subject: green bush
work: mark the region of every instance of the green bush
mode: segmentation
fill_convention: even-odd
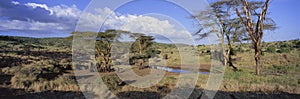
[[[150,51],[146,51],[146,55],[149,55],[150,57],[154,57],[161,53],[161,51],[159,50],[148,50]]]
[[[299,41],[295,44],[295,48],[300,48],[300,41]]]
[[[280,48],[286,48],[291,47],[291,45],[286,43],[282,44],[281,43]]]
[[[289,48],[282,48],[276,51],[279,53],[288,53],[292,50]]]
[[[276,47],[274,46],[271,46],[267,47],[266,51],[270,53],[275,53],[276,51]]]

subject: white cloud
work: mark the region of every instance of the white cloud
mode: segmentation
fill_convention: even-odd
[[[15,20],[10,20],[12,21],[6,20],[0,20],[0,23],[3,23],[1,24],[0,25],[0,30],[6,30],[23,31],[49,31],[47,32],[54,30],[66,31],[68,29],[66,28],[61,24],[57,23],[51,23],[35,22],[30,22]],[[49,28],[50,27],[52,28]]]
[[[45,4],[29,3],[27,3],[23,5],[25,5],[25,6],[34,8],[34,9],[38,7],[41,8],[42,8],[50,12],[50,15],[54,14],[53,13],[53,11],[49,9],[49,7]]]
[[[101,24],[105,20],[104,29],[119,29],[133,32],[138,33],[142,33],[155,36],[156,35],[164,36],[167,38],[174,39],[187,38],[190,33],[182,28],[178,28],[177,25],[172,24],[169,20],[161,20],[157,18],[151,16],[139,15],[132,15],[128,14],[126,15],[122,15],[116,12],[115,12],[108,8],[98,8],[93,11],[83,14],[81,10],[80,10],[74,5],[70,6],[62,5],[53,6],[51,7],[45,4],[30,3],[26,3],[22,9],[31,8],[25,11],[28,11],[22,13],[25,14],[28,12],[35,11],[31,9],[39,9],[39,11],[50,12],[43,16],[28,16],[28,20],[21,20],[21,18],[14,18],[7,20],[0,19],[1,24],[0,25],[0,31],[21,31],[19,32],[29,31],[31,32],[38,31],[41,33],[46,32],[44,33],[56,31],[61,32],[66,32],[70,33],[75,30],[75,26],[78,20],[82,14],[82,16],[78,24],[80,27],[77,31],[94,31],[98,29]],[[23,5],[18,2],[12,2],[10,3],[21,5]],[[40,19],[39,17],[45,17],[44,19]],[[40,13],[35,13],[38,15]],[[20,17],[23,15],[19,15]]]
[[[137,33],[143,33],[147,35],[151,35],[155,36],[156,35],[165,36],[165,38],[174,39],[172,40],[176,39],[178,43],[178,41],[183,41],[189,38],[190,38],[190,33],[182,28],[182,27],[179,28],[177,27],[168,20],[161,20],[157,18],[151,16],[139,15],[118,15],[114,12],[108,8],[105,8],[101,9],[95,9],[95,11],[92,11],[88,13],[84,13],[83,17],[81,17],[79,24],[78,31],[97,31],[100,27],[102,25],[101,22],[105,22],[103,25],[101,30],[110,29],[118,29],[132,32]],[[180,40],[178,40],[182,38],[184,39]],[[107,15],[109,16],[104,16]]]
[[[15,5],[19,5],[20,3],[16,1],[11,1],[11,3]]]
[[[80,16],[81,12],[76,6],[77,5],[72,5],[71,7],[64,5],[59,5],[61,6],[56,6],[49,8],[55,15],[55,16],[60,17],[67,17],[78,18]]]
[[[156,18],[148,16],[144,16],[140,15],[140,16],[129,15],[124,18],[123,18],[120,20],[125,23],[124,24],[121,28],[122,29],[134,32],[143,33],[171,33],[175,32],[175,28],[174,25],[170,24],[168,20],[160,20]]]
[[[45,4],[30,3],[22,4],[18,3],[20,2],[11,1],[11,5],[5,2],[3,3],[10,6],[10,8],[4,8],[0,7],[0,9],[9,9],[5,11],[7,12],[2,12],[2,16],[0,16],[0,18],[3,17],[7,17],[8,19],[4,18],[0,20],[0,31],[5,31],[3,32],[11,31],[25,33],[30,34],[35,32],[49,34],[49,33],[58,32],[62,33],[66,32],[69,33],[73,31],[77,20],[81,14],[81,12],[75,5],[69,6],[63,5],[59,5],[51,7]],[[15,12],[13,13],[10,12]]]
[[[45,4],[29,3],[24,4],[25,6],[35,8],[39,7],[44,9],[50,12],[50,15],[55,15],[57,17],[70,17],[77,18],[79,17],[81,12],[76,6],[77,5],[72,5],[71,7],[64,5],[58,5],[53,7],[49,7]]]
[[[104,9],[98,8],[96,9],[94,9],[94,11],[82,13],[82,14],[79,21],[77,25],[78,28],[76,29],[79,31],[98,31],[99,26],[103,25],[101,23],[107,19],[107,17],[111,17],[108,19],[114,19],[110,21],[116,21],[114,17],[116,17],[114,12],[108,8],[102,8]],[[108,24],[105,25],[107,26],[115,24],[115,22]],[[110,22],[109,20],[108,22]],[[109,15],[111,16],[108,16]]]

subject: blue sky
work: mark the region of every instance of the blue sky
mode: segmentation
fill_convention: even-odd
[[[269,41],[284,40],[295,39],[299,39],[300,37],[300,28],[299,30],[300,24],[300,19],[299,21],[300,15],[299,11],[300,7],[300,1],[298,0],[274,0],[271,2],[270,9],[270,16],[276,23],[278,27],[278,29],[274,31],[276,32],[266,33],[264,40]]]
[[[26,36],[31,37],[65,37],[70,35],[70,32],[74,31],[78,20],[81,14],[91,1],[89,0],[0,0],[0,21],[2,25],[0,25],[0,35]],[[101,5],[101,10],[94,11],[97,13],[91,13],[91,16],[85,19],[87,23],[92,21],[93,18],[100,19],[104,17],[96,14],[99,14],[111,12],[114,14],[108,19],[106,28],[113,28],[122,29],[139,32],[149,32],[154,33],[161,32],[173,38],[179,38],[183,37],[181,33],[192,32],[196,30],[195,21],[188,17],[191,15],[183,8],[181,6],[160,0],[136,0],[136,1],[128,3],[114,10],[107,5]],[[300,21],[296,19],[300,17],[300,13],[296,12],[298,8],[299,10],[300,0],[272,0],[270,7],[270,17],[274,19],[279,28],[277,30],[266,33],[263,40],[266,41],[272,41],[296,39],[300,39],[300,31],[298,28],[300,25]],[[185,2],[189,5],[195,5],[195,2]],[[149,21],[149,24],[141,24],[145,21]],[[156,30],[150,29],[155,28]],[[136,21],[129,21],[134,20]]]

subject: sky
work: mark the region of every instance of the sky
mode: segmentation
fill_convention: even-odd
[[[278,28],[273,32],[267,33],[265,34],[264,39],[266,41],[278,41],[294,39],[300,39],[300,28],[299,30],[300,24],[300,19],[299,21],[300,15],[299,11],[300,7],[300,1],[298,0],[273,0],[270,5],[269,13],[270,11],[269,17],[271,17],[276,23]]]
[[[89,2],[92,0],[0,0],[0,35],[36,37],[42,38],[47,37],[65,37],[70,36],[70,33],[74,31],[93,31],[100,28],[100,23],[104,22],[100,30],[111,29],[119,29],[151,35],[155,36],[160,42],[168,42],[168,40],[176,40],[179,42],[185,42],[191,37],[191,33],[195,32],[200,27],[198,27],[195,19],[189,17],[206,6],[205,2],[199,2],[203,0],[196,0],[182,1],[178,3],[173,3],[161,0],[136,0],[116,7],[119,7],[114,9],[113,5],[118,5],[120,0],[110,1],[98,0],[98,2]],[[278,27],[275,31],[268,31],[264,36],[263,41],[278,41],[296,39],[300,39],[300,31],[298,28],[300,25],[300,21],[296,19],[300,17],[299,10],[300,0],[273,0],[270,5],[269,15],[276,23]],[[92,6],[97,5],[91,10],[86,9]],[[207,43],[207,41],[201,41],[198,43]],[[213,2],[217,0],[209,0]]]

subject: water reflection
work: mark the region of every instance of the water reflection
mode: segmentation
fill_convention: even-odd
[[[155,69],[162,70],[173,73],[189,73],[190,71],[190,70],[176,69],[176,68],[161,66],[150,66],[150,68]],[[209,72],[207,71],[199,71],[198,74],[209,74]]]

